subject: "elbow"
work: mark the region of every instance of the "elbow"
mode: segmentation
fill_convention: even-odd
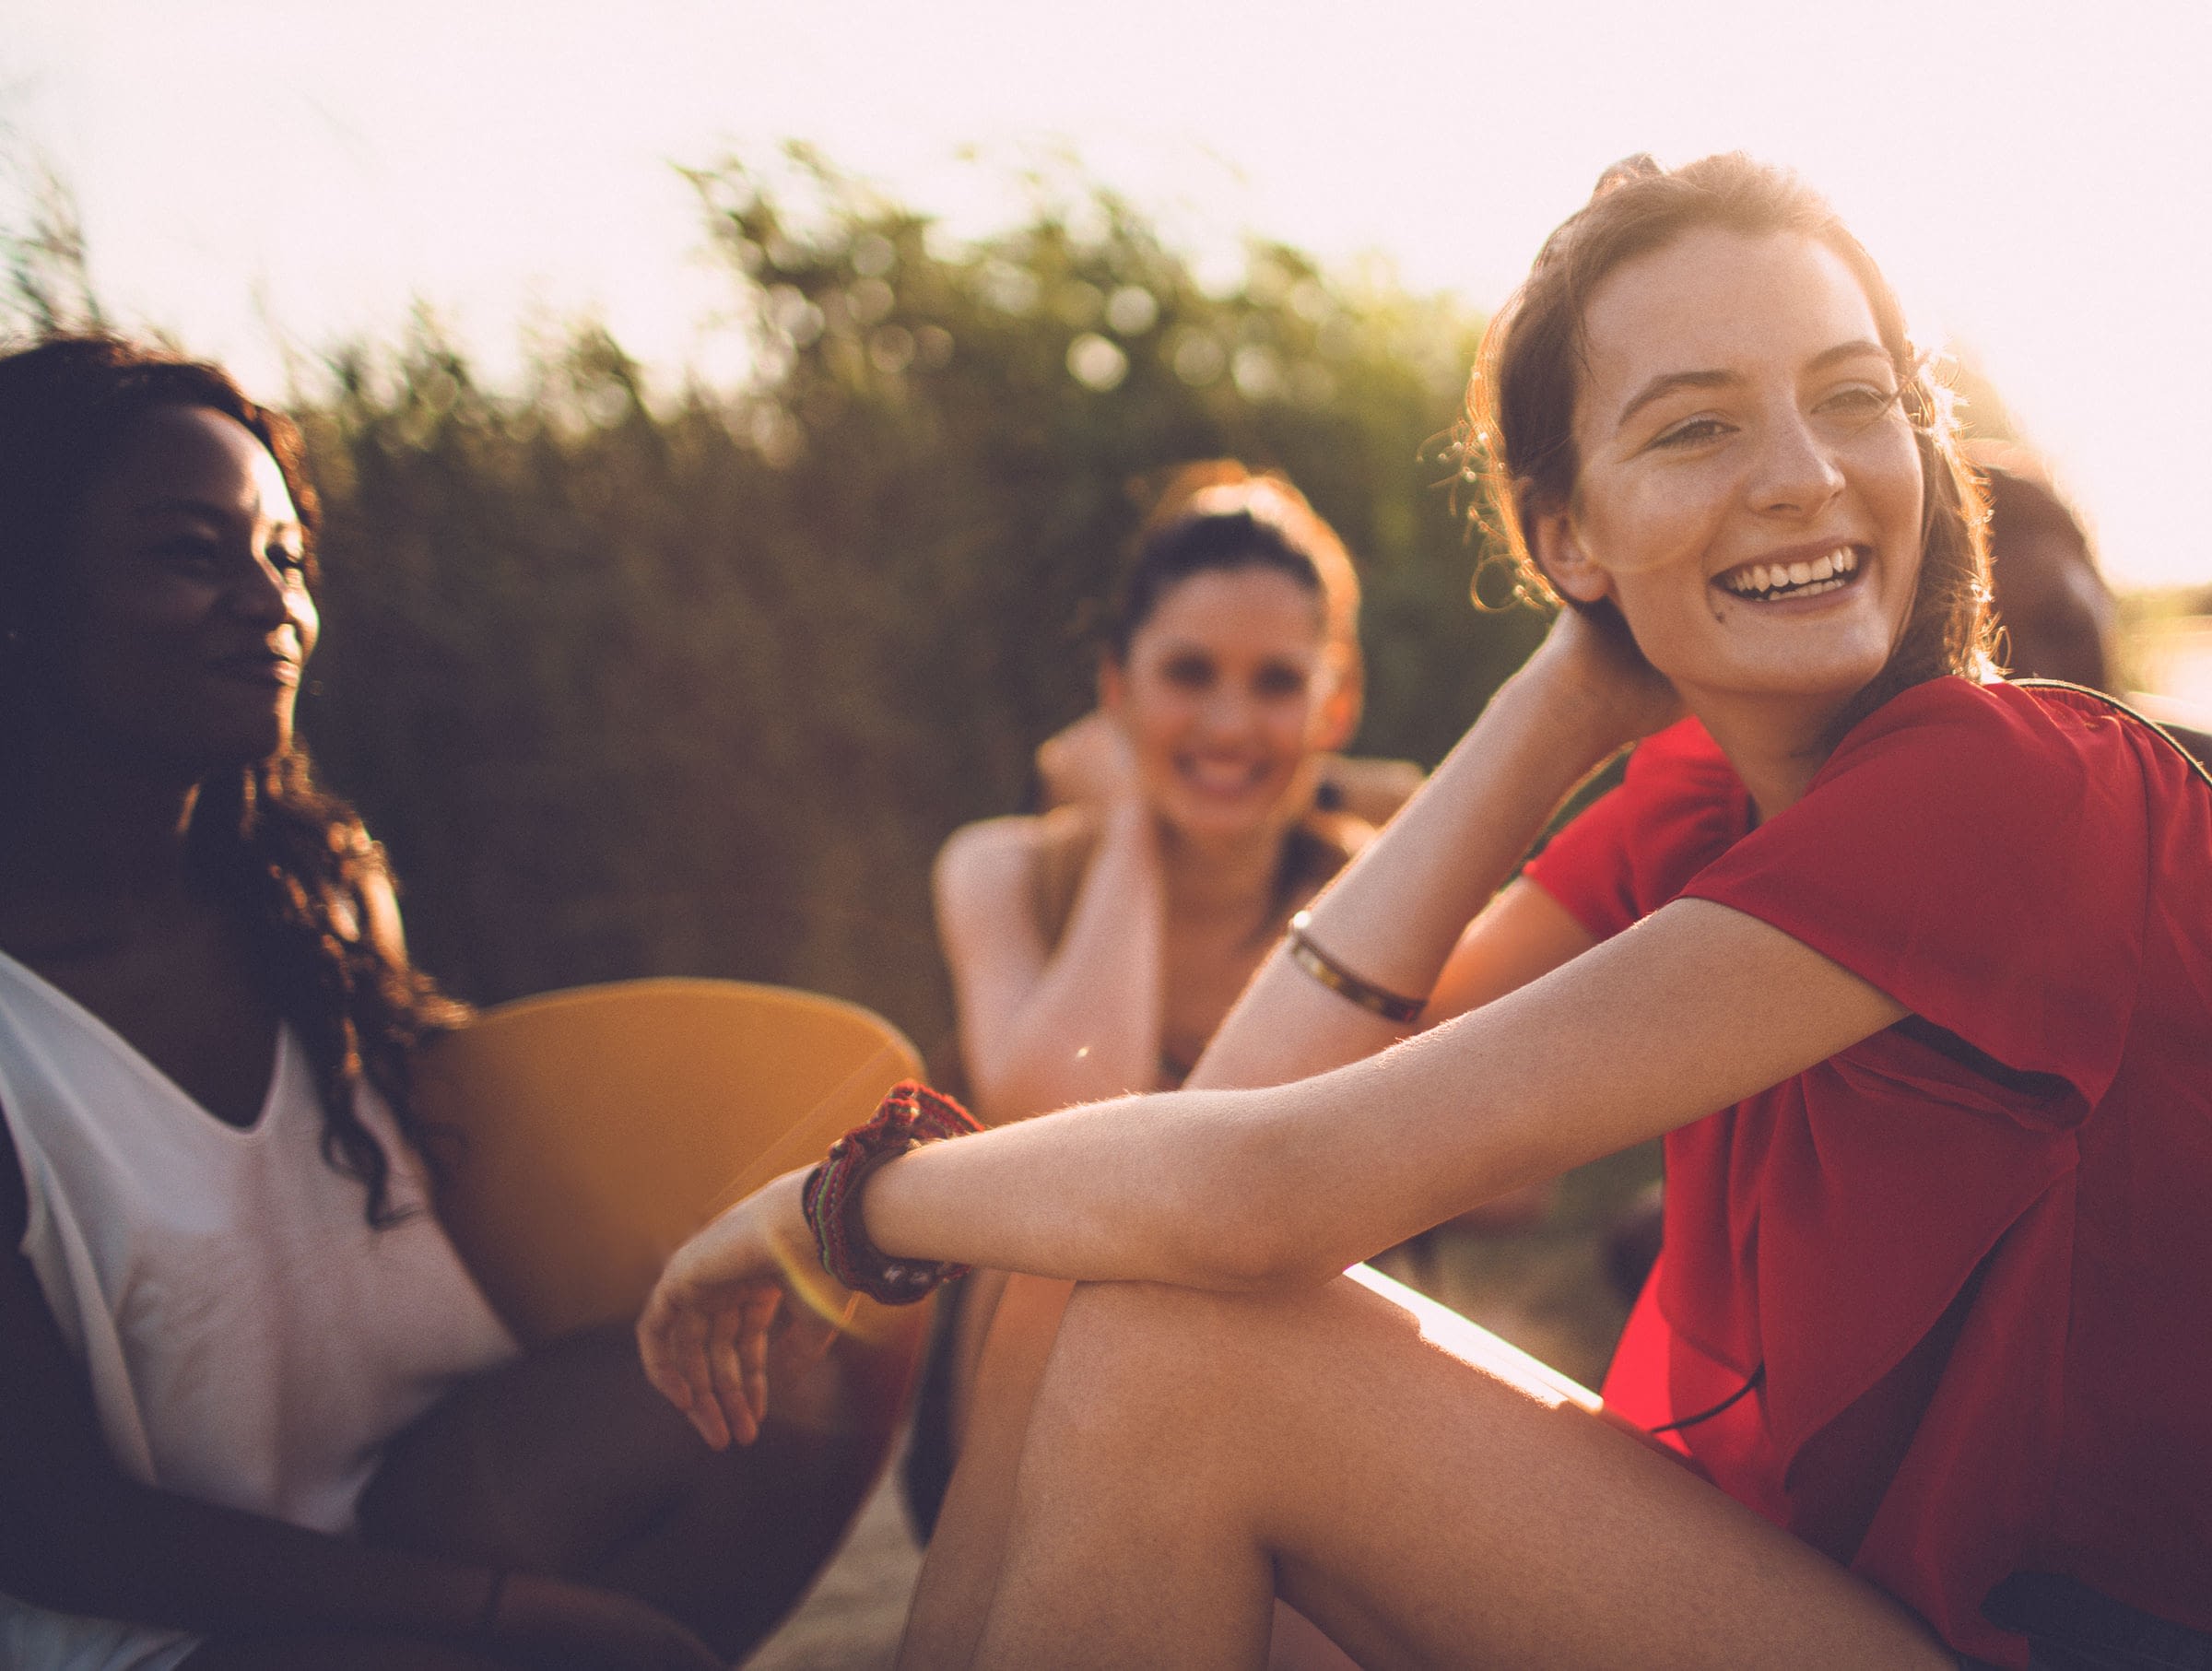
[[[1340,1274],[1353,1259],[1339,1255],[1317,1209],[1318,1197],[1300,1186],[1294,1151],[1295,1134],[1277,1119],[1231,1122],[1177,1208],[1178,1218],[1189,1230],[1183,1256],[1197,1286],[1235,1292],[1281,1291],[1317,1287]]]

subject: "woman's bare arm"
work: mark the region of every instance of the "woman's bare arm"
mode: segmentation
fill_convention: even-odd
[[[895,1255],[966,1261],[1072,1278],[1158,1280],[1222,1289],[1317,1280],[1499,1193],[1659,1135],[1783,1080],[1894,1022],[1904,1011],[1887,994],[1780,931],[1724,906],[1685,900],[1540,980],[1390,1051],[1306,1080],[1264,1091],[1212,1091],[1094,1104],[1018,1131],[924,1148],[877,1173],[865,1194],[865,1226],[876,1245]]]
[[[1671,688],[1621,665],[1600,636],[1571,613],[1561,617],[1535,657],[1498,692],[1477,723],[1406,806],[1311,908],[1311,938],[1333,959],[1385,991],[1431,999],[1418,1026],[1431,1026],[1557,967],[1592,944],[1589,935],[1532,885],[1498,891],[1571,789],[1623,746],[1679,712]],[[1302,1078],[1371,1053],[1412,1030],[1382,1019],[1323,988],[1279,950],[1266,962],[1219,1030],[1191,1082],[1194,1085],[1272,1085]]]
[[[885,1253],[1084,1279],[1139,1279],[1227,1290],[1312,1283],[1502,1192],[1668,1131],[1799,1073],[1900,1018],[1896,1000],[1781,931],[1722,905],[1684,900],[1535,983],[1376,1056],[1276,1089],[1189,1091],[1090,1105],[975,1137],[924,1147],[876,1172],[863,1199],[866,1235]],[[759,1413],[765,1340],[723,1336],[711,1355],[710,1332],[735,1292],[757,1287],[808,1241],[793,1173],[709,1226],[672,1259],[640,1325],[649,1374],[712,1440],[748,1436]]]
[[[1150,1088],[1157,1082],[1160,1031],[1163,906],[1159,865],[1148,813],[1132,801],[1105,810],[1100,834],[1057,947],[1047,944],[1036,914],[1034,878],[1046,830],[1039,818],[1000,818],[964,828],[948,841],[935,869],[938,933],[954,979],[963,1057],[980,1114],[997,1124],[1075,1103]]]

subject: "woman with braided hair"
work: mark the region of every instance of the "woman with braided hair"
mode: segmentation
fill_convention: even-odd
[[[1617,169],[1552,239],[1485,339],[1469,430],[1526,581],[1572,606],[1408,805],[1284,936],[1180,1092],[1114,1099],[957,1138],[947,1110],[910,1127],[900,1106],[714,1221],[671,1260],[640,1329],[653,1378],[713,1444],[753,1435],[765,1403],[762,1329],[782,1266],[812,1243],[849,1284],[913,1294],[946,1261],[1077,1281],[1018,1430],[971,1442],[924,1568],[901,1662],[914,1667],[1256,1664],[1279,1595],[1367,1666],[2182,1666],[2212,1661],[2212,783],[2169,738],[2093,692],[1998,679],[1991,665],[1980,498],[1888,283],[1830,208],[1790,175],[1729,156]],[[1348,1265],[1503,1191],[1657,1136],[1668,1148],[1665,1241],[1600,1397],[1347,1271]],[[1584,773],[1639,738],[1625,778],[1514,877],[1523,852]],[[1490,1000],[1505,924],[1554,954]]]
[[[728,1663],[775,1621],[832,1545],[871,1468],[838,1438],[787,1430],[753,1465],[701,1468],[684,1427],[641,1381],[625,1333],[604,1330],[520,1356],[429,1212],[426,1138],[407,1094],[409,1052],[463,1012],[409,964],[384,859],[349,807],[316,787],[292,711],[316,631],[313,499],[292,426],[247,399],[222,371],[106,337],[61,337],[0,359],[0,1665],[89,1671],[300,1667],[706,1667]]]

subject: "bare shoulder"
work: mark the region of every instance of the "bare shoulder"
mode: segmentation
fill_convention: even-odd
[[[1024,930],[1023,937],[1057,938],[1057,926],[1098,843],[1100,821],[1092,808],[1071,805],[1042,815],[1001,817],[964,826],[947,840],[935,865],[935,900],[942,931],[954,937],[970,925]]]
[[[944,843],[935,861],[935,875],[940,902],[1002,891],[1018,884],[1033,871],[1040,845],[1043,818],[1007,815],[960,826]]]
[[[1045,818],[1008,816],[971,823],[955,830],[941,849],[934,870],[934,896],[941,939],[955,952],[977,931],[994,937],[1014,929],[1035,933],[1037,879],[1043,848]]]
[[[1030,884],[1041,872],[1073,865],[1080,869],[1098,841],[1099,830],[1096,813],[1084,806],[1060,806],[1041,816],[1006,816],[973,822],[956,830],[941,848],[935,866],[939,888],[997,889]]]

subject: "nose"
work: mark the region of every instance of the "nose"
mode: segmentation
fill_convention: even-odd
[[[1255,705],[1247,693],[1239,688],[1235,680],[1222,679],[1209,691],[1201,710],[1202,730],[1208,738],[1241,738],[1249,728],[1255,712]]]
[[[224,594],[227,606],[241,617],[273,629],[294,620],[293,590],[286,572],[261,552],[244,552],[243,560],[233,568],[231,582]]]
[[[1752,507],[1765,513],[1805,517],[1824,508],[1841,490],[1845,479],[1830,445],[1794,406],[1764,423],[1747,486]]]

